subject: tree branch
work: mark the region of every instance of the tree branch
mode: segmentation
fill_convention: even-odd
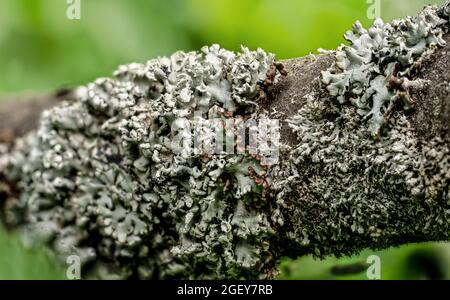
[[[289,76],[269,88],[266,100],[259,103],[261,107],[269,111],[272,118],[279,118],[281,122],[281,140],[285,146],[280,153],[280,162],[270,170],[270,194],[280,202],[284,225],[278,229],[275,248],[271,250],[277,258],[283,255],[293,257],[310,254],[322,257],[328,255],[350,255],[367,248],[380,249],[412,242],[435,241],[448,241],[450,237],[450,196],[449,192],[450,172],[449,144],[450,96],[450,36],[447,32],[444,37],[446,45],[417,62],[408,77],[408,81],[421,83],[408,85],[401,92],[413,100],[415,106],[406,112],[395,112],[388,118],[378,139],[373,139],[366,130],[366,120],[357,114],[357,108],[350,104],[341,104],[331,97],[323,80],[322,72],[329,70],[335,64],[335,52],[282,61]],[[57,94],[17,97],[0,100],[0,136],[2,142],[10,143],[36,127],[37,121],[42,111],[58,103],[61,98],[68,98],[67,92],[63,97]]]

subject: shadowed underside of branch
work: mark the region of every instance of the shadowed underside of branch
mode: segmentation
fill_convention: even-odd
[[[404,112],[400,100],[384,111],[384,120],[376,137],[367,130],[368,116],[357,112],[360,107],[353,105],[351,92],[345,95],[346,99],[340,103],[334,96],[330,96],[329,83],[325,82],[323,72],[335,68],[336,52],[283,61],[287,76],[267,89],[264,101],[260,98],[259,106],[268,111],[270,116],[281,120],[281,137],[280,162],[269,169],[266,179],[269,184],[269,197],[279,205],[283,221],[276,228],[275,237],[270,237],[270,252],[274,261],[283,256],[296,257],[310,253],[320,257],[328,255],[350,255],[367,248],[380,249],[412,242],[435,241],[448,241],[450,237],[450,195],[449,191],[450,173],[450,133],[449,129],[450,111],[450,36],[447,32],[443,37],[447,43],[432,53],[414,62],[407,75],[401,76],[399,70],[389,73],[390,92],[412,103]],[[52,94],[35,97],[7,97],[0,102],[0,140],[3,144],[2,152],[7,154],[21,136],[37,127],[37,121],[42,111],[59,103],[62,96]],[[5,211],[20,196],[21,190],[3,174],[0,189],[0,199]],[[273,271],[269,262],[266,269],[257,271],[270,277]],[[65,92],[63,98],[69,99],[70,92]],[[195,272],[201,274],[201,264]],[[413,81],[417,84],[403,84]]]

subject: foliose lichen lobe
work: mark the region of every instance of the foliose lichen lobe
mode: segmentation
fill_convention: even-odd
[[[210,156],[186,152],[192,144],[183,144],[174,149],[170,141],[186,127],[202,121],[193,115],[196,110],[223,120],[231,116],[250,118],[264,114],[254,103],[267,73],[274,66],[274,56],[261,50],[251,51],[244,47],[241,53],[234,53],[214,45],[197,52],[178,52],[170,56],[151,60],[144,64],[130,64],[119,67],[114,78],[102,78],[80,89],[77,101],[65,102],[44,112],[38,131],[21,140],[8,158],[6,169],[9,179],[19,183],[22,193],[16,210],[21,212],[9,221],[23,221],[22,229],[29,243],[48,243],[64,260],[67,255],[78,254],[86,266],[94,266],[96,276],[126,278],[211,278],[272,277],[274,271],[273,244],[276,225],[282,221],[277,205],[265,196],[261,181],[266,171],[257,157],[244,153],[233,155],[221,154]],[[275,76],[277,81],[280,75],[277,70]]]

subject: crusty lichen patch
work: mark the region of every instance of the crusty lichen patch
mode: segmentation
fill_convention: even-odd
[[[253,51],[243,48],[241,53],[234,53],[214,45],[197,52],[178,52],[171,56],[151,60],[144,64],[133,64],[122,66],[115,72],[115,78],[102,78],[79,90],[79,100],[63,103],[43,113],[38,131],[20,142],[10,157],[6,171],[10,179],[19,182],[22,193],[17,208],[23,211],[16,219],[24,218],[23,230],[28,243],[43,242],[51,246],[64,259],[67,255],[78,254],[85,264],[95,264],[97,276],[113,276],[121,278],[213,278],[272,277],[274,269],[273,240],[276,232],[274,228],[282,219],[276,205],[264,193],[263,181],[266,171],[257,158],[245,153],[233,155],[221,154],[210,156],[186,152],[185,143],[175,150],[166,143],[178,135],[177,131],[198,121],[193,114],[198,111],[224,119],[230,116],[250,118],[263,114],[254,103],[270,69],[272,80],[278,80],[280,73],[274,66],[274,56],[261,50]]]
[[[310,97],[297,116],[289,120],[291,127],[298,135],[298,144],[287,151],[281,164],[275,167],[272,188],[277,191],[278,200],[283,201],[282,213],[291,216],[282,229],[286,238],[286,255],[294,257],[308,253],[323,257],[327,255],[351,255],[366,247],[384,248],[416,240],[448,240],[450,236],[450,172],[450,152],[447,144],[438,137],[421,143],[417,140],[414,129],[406,117],[399,112],[389,122],[389,132],[378,140],[373,140],[368,132],[360,128],[363,117],[356,114],[356,107],[336,104],[330,99]]]

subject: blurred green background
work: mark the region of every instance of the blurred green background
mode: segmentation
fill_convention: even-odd
[[[142,61],[161,55],[167,55],[177,50],[193,50],[207,44],[217,43],[226,48],[238,50],[241,44],[254,48],[260,47],[275,54],[281,59],[301,56],[316,52],[318,48],[332,49],[343,42],[342,35],[357,18],[366,26],[372,22],[367,16],[367,10],[375,0],[182,0],[81,0],[81,20],[69,20],[66,15],[68,5],[66,0],[0,0],[0,94],[50,90],[87,83],[97,77],[110,75],[119,64]],[[382,279],[405,279],[450,278],[450,245],[443,243],[433,243],[407,246],[375,252],[367,251],[356,257],[317,261],[309,257],[293,260],[286,259],[282,262],[280,279],[366,279],[365,262],[368,256],[373,254],[380,255]],[[56,265],[43,249],[24,249],[15,235],[6,234],[0,230],[0,279],[38,279],[65,278],[64,269]],[[423,6],[430,3],[439,4],[445,0],[381,0],[381,15],[383,19],[390,20],[415,13]]]

